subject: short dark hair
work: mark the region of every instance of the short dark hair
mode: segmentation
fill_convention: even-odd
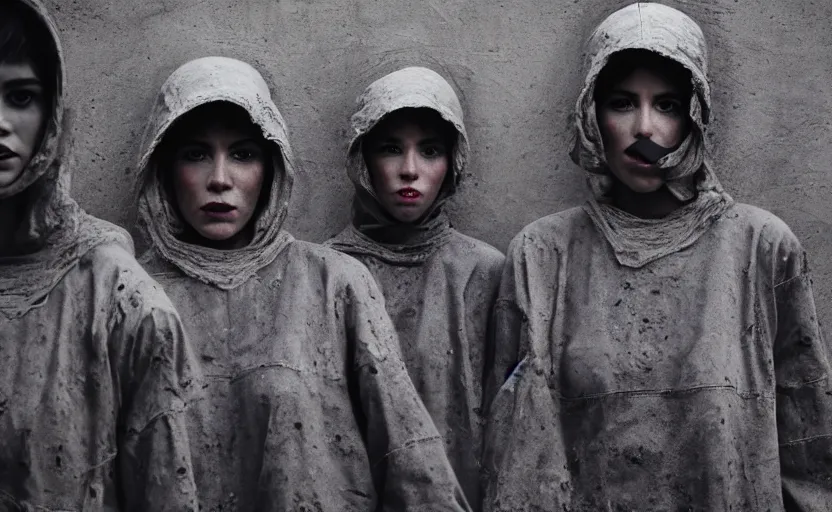
[[[457,142],[458,132],[455,126],[446,120],[434,109],[426,107],[405,107],[388,113],[379,120],[364,137],[365,140],[373,140],[378,137],[387,129],[388,123],[393,120],[405,117],[410,121],[414,123],[422,129],[432,128],[437,130],[450,155],[452,152]]]
[[[56,86],[58,67],[57,49],[52,34],[41,18],[30,8],[19,2],[11,2],[4,0],[0,7],[0,64],[31,64],[36,75],[42,83],[45,90],[51,98]]]
[[[646,69],[663,77],[673,85],[681,90],[683,95],[689,99],[692,93],[692,77],[690,71],[678,62],[649,50],[641,49],[630,49],[617,52],[612,55],[596,79],[593,97],[597,104],[602,102],[609,94],[614,86],[624,80],[637,69]]]

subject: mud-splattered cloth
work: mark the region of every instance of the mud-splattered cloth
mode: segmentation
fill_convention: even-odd
[[[261,76],[247,64],[227,58],[211,57],[189,62],[173,73],[162,89],[150,126],[142,156],[140,209],[145,230],[153,229],[147,265],[177,306],[192,336],[208,380],[207,399],[192,409],[189,428],[202,510],[275,511],[454,511],[469,510],[443,450],[442,441],[408,377],[381,294],[368,271],[352,258],[318,245],[295,240],[281,228],[294,174],[293,158],[282,119]],[[268,206],[257,219],[257,233],[251,245],[232,251],[217,251],[176,241],[175,224],[181,222],[165,195],[153,150],[173,121],[191,109],[215,101],[229,101],[245,109],[274,147],[274,180]],[[152,227],[163,208],[171,222]]]
[[[20,3],[35,12],[53,35],[58,79],[54,91],[54,101],[41,146],[19,179],[0,191],[0,202],[13,202],[23,213],[19,223],[0,224],[5,240],[13,241],[0,254],[0,498],[1,510],[128,510],[142,511],[191,510],[197,505],[183,412],[199,383],[192,354],[187,347],[180,321],[168,299],[132,257],[132,242],[124,230],[85,214],[68,195],[69,174],[62,125],[63,60],[55,27],[41,4],[27,0]]]
[[[805,251],[787,226],[774,215],[749,205],[731,204],[691,244],[639,266],[623,265],[588,207],[578,207],[540,219],[525,228],[510,244],[495,312],[496,352],[492,383],[498,385],[508,376],[491,404],[483,458],[487,480],[485,511],[615,511],[829,510],[832,496],[832,396],[830,389],[829,348],[819,328]],[[625,8],[649,24],[645,11],[670,8],[641,4]]]
[[[426,68],[404,68],[372,83],[359,99],[359,108],[352,120],[355,135],[349,149],[348,172],[356,188],[355,221],[327,244],[358,259],[371,271],[385,296],[386,306],[398,333],[409,374],[444,440],[449,458],[471,505],[478,510],[480,495],[480,457],[484,416],[481,411],[484,359],[490,314],[495,299],[504,256],[490,245],[462,234],[451,228],[442,211],[442,205],[455,191],[467,164],[468,144],[460,104],[452,88],[441,76]],[[414,226],[393,221],[377,201],[361,149],[363,137],[387,114],[404,107],[433,109],[457,129],[457,137],[449,171],[453,173],[427,218]],[[397,243],[388,243],[384,232],[361,221],[371,217],[395,233]],[[431,222],[432,237],[426,239],[419,235]],[[440,215],[441,223],[433,220]]]

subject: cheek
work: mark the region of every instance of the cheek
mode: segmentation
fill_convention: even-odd
[[[626,135],[629,131],[627,128],[627,121],[624,116],[602,115],[599,120],[599,128],[601,132],[602,138],[606,151],[622,149],[626,141]]]
[[[245,196],[246,202],[253,210],[259,199],[265,176],[264,164],[258,163],[239,169],[237,178],[235,181],[238,185]]]
[[[664,138],[663,145],[670,147],[674,147],[682,142],[686,129],[686,120],[680,117],[664,116],[662,120],[661,132]]]
[[[396,174],[395,167],[389,158],[370,157],[366,161],[368,172],[370,176],[372,185],[376,189],[384,190],[389,189]]]
[[[442,158],[436,160],[430,161],[426,164],[427,170],[426,177],[430,187],[430,192],[434,197],[438,194],[450,167],[448,158]]]
[[[14,121],[15,130],[20,138],[24,142],[31,155],[36,150],[41,138],[43,129],[45,128],[45,120],[44,109],[38,105],[24,111],[19,114]]]
[[[186,207],[197,200],[197,196],[202,187],[201,175],[198,166],[192,165],[175,164],[173,168],[173,183],[177,201],[181,209],[187,209]]]

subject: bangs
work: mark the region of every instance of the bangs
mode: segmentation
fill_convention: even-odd
[[[0,64],[30,64],[38,77],[49,90],[53,88],[57,78],[57,51],[51,34],[45,24],[32,9],[17,2],[9,2],[5,0],[0,7]]]

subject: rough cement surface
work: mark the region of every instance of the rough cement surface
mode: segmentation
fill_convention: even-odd
[[[77,168],[89,171],[74,176],[73,194],[91,213],[134,229],[129,186],[142,128],[161,83],[179,64],[214,53],[248,61],[265,75],[285,116],[300,167],[288,227],[300,238],[319,242],[338,232],[347,223],[352,187],[342,169],[354,99],[371,81],[405,65],[427,65],[448,78],[461,95],[472,148],[470,172],[450,211],[455,227],[504,251],[511,237],[532,220],[583,202],[587,195],[583,174],[569,159],[569,116],[580,87],[581,46],[594,27],[606,16],[630,1],[568,0],[465,3],[460,0],[414,2],[392,1],[208,0],[48,0],[61,31],[68,60],[69,104],[76,112]],[[750,2],[704,0],[664,2],[689,14],[704,28],[710,47],[714,118],[711,129],[717,174],[735,199],[771,210],[789,224],[809,252],[821,320],[832,324],[832,239],[830,198],[832,194],[832,33],[828,29],[832,2],[821,0]]]

